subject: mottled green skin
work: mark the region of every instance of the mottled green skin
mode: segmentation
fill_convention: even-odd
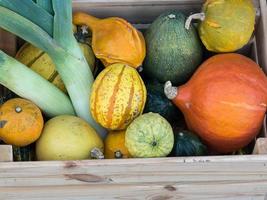
[[[157,81],[148,81],[150,82],[146,82],[147,95],[147,99],[145,107],[144,112],[145,113],[151,112],[160,114],[163,117],[169,121],[167,122],[173,122],[177,120],[182,114],[174,104],[168,99],[166,97],[164,93],[164,84],[160,83]]]
[[[200,141],[199,137],[192,133],[188,131],[184,130],[180,131],[174,131],[174,146],[171,155],[174,156],[201,156],[207,154],[207,147]]]
[[[194,26],[191,26],[189,30],[186,30],[184,26],[185,24],[186,18],[181,12],[175,11],[168,11],[159,16],[151,25],[145,34],[147,52],[144,64],[144,72],[147,77],[157,80],[164,83],[169,80],[175,85],[184,83],[188,80],[199,65],[202,60],[202,45],[196,30]]]
[[[125,144],[128,150],[133,157],[145,158],[154,157],[163,157],[168,155],[171,151],[173,147],[174,141],[174,137],[171,125],[164,118],[158,114],[154,113],[147,113],[140,116],[133,121],[129,126],[126,131]]]

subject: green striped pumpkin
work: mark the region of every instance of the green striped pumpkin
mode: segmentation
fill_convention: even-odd
[[[135,69],[124,64],[113,64],[104,69],[98,76],[95,81],[93,85],[90,102],[91,113],[96,122],[100,124],[104,127],[111,130],[124,130],[131,122],[134,119],[141,114],[142,114],[146,100],[147,93],[143,81],[138,73]]]

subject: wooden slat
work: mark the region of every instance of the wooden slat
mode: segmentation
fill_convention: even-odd
[[[204,184],[202,183],[190,184],[183,183],[147,184],[126,184],[114,186],[112,185],[100,185],[68,186],[60,186],[56,187],[54,186],[34,187],[0,188],[0,199],[17,200],[47,200],[45,199],[54,200],[110,200],[114,199],[127,200],[192,200],[246,200],[250,199],[253,200],[263,200],[267,196],[266,193],[267,183],[252,182],[236,183],[223,182],[217,183],[212,182]]]
[[[254,147],[253,154],[267,154],[267,138],[258,138],[256,141],[256,143]]]
[[[6,53],[12,56],[14,56],[16,53],[16,37],[10,33],[5,31],[6,30],[0,29],[0,49],[4,51]]]
[[[8,162],[13,161],[13,157],[12,146],[10,145],[1,145],[0,143],[0,162]]]
[[[132,23],[150,23],[158,16],[163,12],[172,9],[181,11],[188,15],[193,12],[200,12],[204,0],[89,0],[73,0],[73,11],[82,11],[87,12],[93,15],[101,18],[104,17],[118,16],[126,19]],[[259,9],[259,0],[254,0],[255,6]]]
[[[140,159],[106,160],[70,161],[61,162],[57,161],[47,162],[34,162],[0,163],[0,199],[41,199],[104,199],[202,199],[244,199],[248,198],[257,199],[263,199],[267,190],[267,156],[251,156],[230,156],[178,158]]]
[[[255,32],[256,37],[256,41],[258,53],[259,61],[260,66],[262,67],[266,74],[267,72],[267,36],[266,38],[267,32],[267,5],[266,0],[260,0],[261,8],[261,15],[262,15],[257,25],[257,28]]]

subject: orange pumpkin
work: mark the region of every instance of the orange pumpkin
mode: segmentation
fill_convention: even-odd
[[[267,97],[267,80],[266,76],[257,64],[247,57],[237,54],[220,54],[212,57],[202,64],[190,80],[185,84],[177,88],[171,86],[170,82],[165,83],[165,93],[168,98],[172,99],[173,103],[179,107],[184,114],[189,129],[195,132],[208,144],[211,149],[221,153],[228,153],[240,149],[249,143],[260,131],[266,111]]]
[[[77,25],[87,25],[92,31],[92,46],[95,56],[100,59],[105,66],[108,66],[115,63],[123,63],[135,68],[140,67],[145,57],[146,50],[145,47],[145,41],[143,35],[129,23],[123,19],[117,17],[113,17],[102,19],[97,18],[82,12],[74,13],[73,19],[73,23]]]
[[[36,105],[29,101],[21,98],[15,98],[10,100],[9,100],[3,104],[0,108],[0,137],[5,143],[21,147],[26,146],[36,141],[39,137],[42,131],[43,126],[44,122],[41,111]]]

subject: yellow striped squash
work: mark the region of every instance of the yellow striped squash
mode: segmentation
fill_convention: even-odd
[[[16,59],[33,70],[34,71],[52,83],[61,90],[66,93],[67,93],[67,91],[63,82],[60,76],[56,70],[53,62],[50,57],[46,53],[29,43],[25,43],[19,50],[16,55]],[[95,62],[95,58],[93,52],[91,48],[88,44],[82,43],[78,43],[90,67],[92,72],[95,73],[96,67]]]
[[[95,81],[93,85],[90,102],[91,113],[96,122],[100,124],[104,127],[111,130],[121,130],[126,129],[129,124],[138,116],[142,114],[146,100],[146,89],[143,80],[135,69],[124,64],[113,64],[104,69],[98,76]]]

